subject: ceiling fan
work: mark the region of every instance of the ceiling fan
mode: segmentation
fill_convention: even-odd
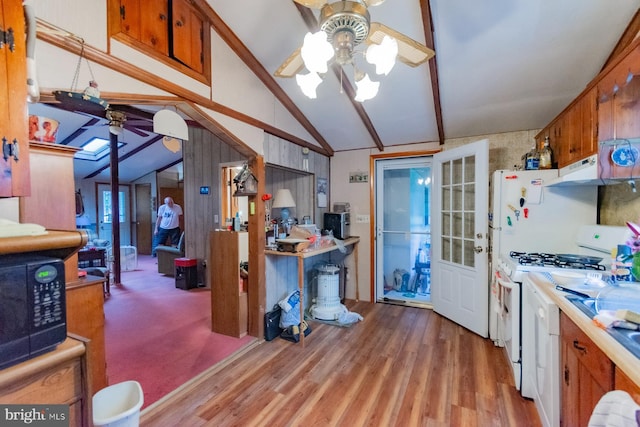
[[[364,42],[369,46],[365,54],[368,62],[375,64],[377,74],[387,74],[393,66],[396,58],[407,65],[415,67],[425,62],[436,54],[433,50],[401,33],[377,22],[371,22],[368,7],[381,4],[385,0],[357,0],[351,1],[343,0],[330,3],[326,0],[293,0],[299,4],[311,8],[320,9],[319,26],[321,30],[314,34],[308,33],[302,46],[286,59],[273,75],[277,77],[296,77],[300,86],[307,96],[315,99],[315,88],[321,81],[319,75],[326,71],[327,61],[334,57],[335,63],[341,66],[354,65],[356,85],[360,80],[369,80],[367,76],[356,68],[354,60],[357,46]],[[321,43],[322,47],[318,48],[311,44],[313,39],[324,39],[326,35],[327,44]],[[305,90],[306,80],[311,80],[312,90]],[[298,73],[305,67],[311,72],[305,76]],[[380,47],[384,47],[386,57],[382,58]],[[321,57],[319,67],[314,64],[316,58]],[[377,92],[377,83],[374,91]]]

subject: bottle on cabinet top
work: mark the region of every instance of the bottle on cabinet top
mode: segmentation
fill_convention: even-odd
[[[539,153],[539,169],[551,169],[553,166],[553,153],[550,143],[548,135],[545,139],[544,144],[542,148]]]
[[[524,166],[525,170],[535,170],[539,169],[539,157],[535,145],[534,145],[530,151],[525,154],[524,159]]]

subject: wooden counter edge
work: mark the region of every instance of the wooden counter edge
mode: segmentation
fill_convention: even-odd
[[[565,297],[567,294],[554,288],[544,277],[536,273],[529,273],[529,277],[558,307],[565,314],[600,348],[615,365],[619,369],[623,371],[636,385],[640,387],[640,359],[636,357],[606,331],[596,326],[591,319]]]

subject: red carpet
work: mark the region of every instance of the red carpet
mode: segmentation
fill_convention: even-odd
[[[138,255],[138,270],[121,272],[121,286],[111,286],[111,296],[105,300],[105,329],[107,372],[109,385],[128,380],[140,381],[144,393],[144,408],[252,341],[254,337],[246,336],[239,339],[211,332],[210,290],[203,288],[184,290],[175,288],[175,278],[157,273],[156,259],[146,255]]]

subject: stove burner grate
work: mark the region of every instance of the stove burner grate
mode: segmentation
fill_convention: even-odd
[[[510,257],[518,262],[518,264],[525,266],[550,267],[591,270],[603,271],[607,268],[603,265],[596,263],[574,262],[560,261],[555,254],[543,253],[529,253],[514,251],[509,252]]]

